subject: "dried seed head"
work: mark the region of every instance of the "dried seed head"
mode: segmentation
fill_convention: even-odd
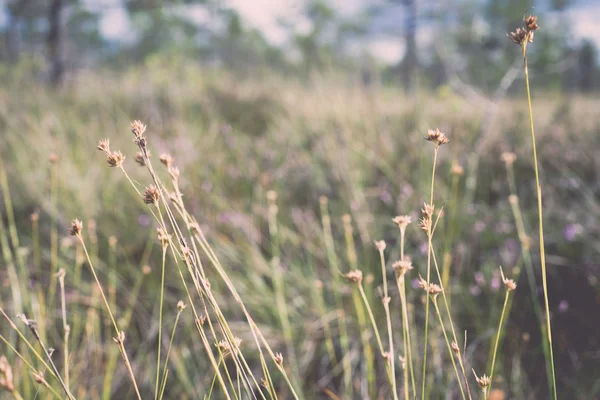
[[[276,353],[275,355],[275,359],[274,359],[277,365],[282,368],[283,366],[283,357],[281,353]]]
[[[267,389],[270,389],[270,387],[267,380],[263,377],[261,377],[260,382],[261,386],[262,386]]]
[[[49,386],[41,372],[37,372],[32,374],[36,383],[46,386]]]
[[[157,228],[158,238],[164,250],[168,245],[170,240],[170,235],[166,233],[164,229],[162,227],[158,227],[160,228]]]
[[[123,162],[125,158],[125,156],[119,151],[114,151],[109,154],[107,158],[107,162],[110,168],[111,167],[122,167]]]
[[[385,250],[386,246],[386,242],[383,240],[378,240],[380,241],[375,241],[374,243],[377,249],[381,252]]]
[[[502,280],[504,284],[508,291],[512,291],[516,289],[517,286],[514,280],[505,278],[504,274],[503,273],[502,267],[500,265],[500,269]]]
[[[163,164],[168,168],[170,168],[174,161],[174,159],[170,154],[166,153],[162,153],[159,158],[161,163]]]
[[[412,223],[412,217],[407,215],[403,215],[401,216],[397,216],[392,219],[393,222],[398,225],[399,229],[402,230],[406,229],[407,226],[411,223]]]
[[[320,196],[319,200],[321,205],[327,205],[328,202],[328,198],[325,196]]]
[[[177,304],[177,306],[178,312],[182,312],[187,306],[185,304],[182,300],[179,300]]]
[[[451,169],[451,173],[454,175],[458,176],[462,176],[464,174],[464,170],[462,166],[457,162],[455,162],[457,161],[453,162]]]
[[[423,277],[419,274],[418,286],[426,291],[428,291],[429,284],[427,282]]]
[[[356,270],[348,272],[345,276],[348,280],[352,282],[358,283],[360,284],[363,278],[363,276],[362,271],[361,271],[357,269]]]
[[[136,138],[141,138],[146,129],[146,125],[144,125],[141,121],[137,120],[136,120],[131,123],[130,127],[132,132]]]
[[[430,204],[424,203],[422,211],[423,216],[432,217],[434,213],[435,206]]]
[[[219,341],[216,345],[216,347],[220,350],[223,357],[224,358],[228,357],[233,352],[237,353],[237,351],[242,340],[240,338],[236,337],[235,336],[233,346],[228,342],[225,340]]]
[[[407,260],[399,260],[401,261],[397,261],[392,264],[393,269],[395,270],[398,277],[402,277],[403,276],[409,271],[413,269],[413,267],[411,261]]]
[[[435,284],[429,284],[428,290],[427,290],[429,294],[433,296],[434,298],[438,296],[437,295],[443,291],[441,287],[439,285]]]
[[[112,248],[115,248],[117,244],[118,240],[116,236],[110,236],[108,239],[109,246]]]
[[[54,165],[55,164],[57,164],[59,159],[57,154],[53,153],[52,152],[49,156],[49,162]]]
[[[207,319],[206,315],[202,314],[197,318],[196,323],[202,326],[204,325]]]
[[[139,150],[136,154],[135,159],[136,163],[138,163],[141,167],[146,166],[146,162],[143,153],[140,151]],[[148,157],[150,156],[150,152],[148,150],[147,155],[148,153]]]
[[[14,392],[15,388],[13,381],[13,376],[12,369],[6,357],[4,355],[0,357],[0,387],[10,392]]]
[[[149,275],[151,272],[151,267],[147,265],[144,265],[142,268],[142,273],[145,275]]]
[[[518,203],[518,196],[513,194],[511,194],[510,196],[509,194],[508,200],[511,205],[517,205]]]
[[[507,36],[510,40],[519,45],[525,41],[527,36],[527,31],[524,29],[519,27],[513,32],[507,33]]]
[[[449,140],[445,133],[441,132],[440,130],[436,128],[435,130],[429,129],[427,134],[428,135],[424,137],[427,141],[431,141],[437,147],[438,147],[449,142]]]
[[[98,142],[97,149],[101,151],[103,151],[108,154],[110,154],[109,141],[108,137],[107,139],[103,139]]]
[[[452,350],[453,350],[455,354],[459,354],[460,350],[460,349],[457,343],[453,340],[451,344]]]
[[[152,204],[157,205],[160,197],[160,193],[156,186],[155,185],[151,185],[147,187],[146,186],[143,196],[144,203],[148,204],[148,205]]]
[[[71,236],[74,236],[79,235],[82,229],[83,225],[81,221],[77,219],[74,219],[71,224],[71,226],[68,231]]]
[[[318,279],[314,281],[314,285],[317,290],[322,290],[324,285],[323,286],[323,282],[320,280]]]
[[[30,214],[30,220],[31,222],[35,222],[39,221],[39,213],[36,211]]]
[[[491,381],[489,377],[485,375],[485,374],[480,377],[477,376],[474,370],[473,369],[473,373],[479,386],[483,389],[485,390],[490,385]]]
[[[534,31],[539,29],[539,24],[538,26],[537,21],[538,17],[534,15],[530,15],[525,18],[525,26],[528,32],[529,31]]]
[[[504,163],[508,166],[514,164],[514,163],[516,160],[516,154],[512,152],[504,152],[501,154],[501,158]]]
[[[273,190],[268,190],[266,194],[268,200],[272,202],[274,202],[277,200],[278,196],[277,192]]]

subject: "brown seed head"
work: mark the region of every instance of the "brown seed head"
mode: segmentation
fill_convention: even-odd
[[[278,366],[282,368],[283,366],[283,357],[281,353],[276,353],[275,356],[275,361]]]
[[[516,289],[517,286],[514,280],[505,278],[504,274],[503,273],[502,267],[499,267],[500,269],[502,280],[504,284],[508,291],[512,291]]]
[[[490,385],[491,381],[489,377],[485,375],[485,374],[480,377],[477,376],[474,370],[473,371],[473,375],[474,373],[477,382],[480,387],[485,390]]]
[[[458,176],[462,176],[464,174],[464,170],[462,166],[457,162],[455,162],[457,161],[453,162],[451,169],[451,173],[454,175]]]
[[[109,154],[107,158],[107,162],[110,168],[111,167],[122,167],[123,162],[125,158],[125,156],[119,151],[114,151]]]
[[[352,282],[358,283],[360,284],[363,278],[363,275],[361,270],[356,269],[356,270],[348,272],[345,276],[348,280]]]
[[[109,139],[107,138],[108,139],[103,139],[98,142],[97,149],[101,151],[103,151],[108,154],[110,154]]]
[[[162,245],[163,249],[167,247],[169,243],[170,237],[170,235],[166,233],[164,229],[162,227],[158,227],[160,228],[157,228],[158,238]]]
[[[49,162],[52,164],[57,164],[59,159],[58,155],[54,153],[51,153],[49,156]]]
[[[140,151],[139,150],[136,154],[135,159],[136,163],[138,163],[141,167],[146,166],[146,162],[143,153]],[[150,153],[151,152],[147,151],[148,157],[150,157]]]
[[[403,230],[404,229],[411,223],[412,223],[412,217],[407,215],[403,215],[401,216],[397,216],[392,219],[393,222],[398,225],[399,229]]]
[[[418,286],[426,291],[428,291],[429,284],[427,282],[421,275],[419,275]]]
[[[146,125],[144,125],[141,121],[137,120],[136,120],[131,123],[130,127],[132,132],[136,138],[141,138],[146,129]]]
[[[429,129],[426,137],[424,138],[428,141],[433,142],[436,147],[440,146],[449,142],[449,140],[445,133],[441,132],[440,130],[436,128],[435,130]]]
[[[31,222],[35,222],[39,221],[39,213],[36,211],[30,214],[30,218]]]
[[[501,158],[504,163],[508,166],[509,165],[513,165],[516,160],[516,154],[512,152],[504,152],[501,154]]]
[[[168,168],[170,168],[174,161],[174,159],[170,154],[166,153],[162,153],[159,158],[161,163],[163,164]]]
[[[145,275],[149,275],[151,272],[151,267],[148,265],[144,265],[142,268],[142,273]]]
[[[115,248],[117,244],[118,240],[116,236],[110,236],[108,239],[109,246],[112,248]]]
[[[0,357],[0,387],[10,392],[14,392],[15,388],[13,381],[13,376],[12,369],[6,357],[4,355]]]
[[[37,373],[33,373],[34,380],[35,382],[44,386],[49,386],[42,373],[40,372],[35,372]]]
[[[439,285],[435,284],[429,284],[428,290],[427,290],[429,294],[433,296],[434,298],[438,296],[437,295],[443,291],[441,287]]]
[[[460,349],[456,342],[453,340],[451,344],[452,350],[453,350],[455,354],[459,354],[460,350]]]
[[[378,240],[380,241],[375,241],[374,243],[377,249],[381,252],[385,250],[386,246],[386,242],[383,240]]]
[[[530,15],[525,18],[525,26],[528,32],[529,31],[534,31],[539,29],[539,24],[538,26],[537,21],[538,17],[534,15]]]
[[[83,225],[81,221],[77,219],[73,219],[75,220],[72,220],[71,226],[68,231],[71,236],[74,236],[79,235],[82,229]]]
[[[320,196],[319,200],[321,205],[327,205],[328,202],[328,198],[325,196]]]
[[[181,312],[187,307],[185,303],[181,300],[179,300],[177,304],[177,308],[179,312]]]
[[[392,266],[398,276],[401,277],[405,275],[408,271],[413,269],[412,263],[408,260],[401,260],[393,263]]]
[[[518,28],[513,32],[507,33],[506,36],[515,43],[520,45],[529,41],[529,32],[523,28]]]
[[[149,205],[152,204],[157,205],[160,197],[160,193],[156,186],[155,185],[151,185],[147,187],[146,187],[143,195],[143,199],[145,203]]]

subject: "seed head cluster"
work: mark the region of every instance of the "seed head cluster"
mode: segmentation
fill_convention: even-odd
[[[537,23],[537,16],[531,15],[525,18],[524,22],[525,26],[516,28],[514,32],[507,33],[507,35],[511,41],[524,47],[527,43],[533,42],[534,32],[539,29],[539,25]]]
[[[429,129],[426,137],[425,138],[426,140],[431,142],[437,147],[448,143],[449,142],[449,138],[447,137],[445,133],[436,128],[435,130]]]

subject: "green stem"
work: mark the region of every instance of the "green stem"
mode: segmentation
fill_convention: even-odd
[[[493,383],[493,380],[497,351],[501,335],[504,318],[509,298],[510,290],[507,290],[506,293],[502,311],[495,343],[494,350],[492,358],[492,362],[490,376],[490,385],[489,390],[491,393],[491,387]]]
[[[426,367],[427,358],[428,336],[429,308],[429,304],[430,300],[428,294],[426,297],[425,322],[424,343],[422,377],[422,400],[426,399],[425,398]],[[430,222],[427,234],[428,236],[428,245],[427,268],[427,283],[429,286],[430,280],[431,263],[432,241],[431,224]],[[433,207],[433,200],[435,176],[436,164],[437,162],[438,146],[435,144],[432,176],[430,194],[430,201],[429,205]]]
[[[556,381],[552,342],[550,315],[548,295],[545,250],[543,228],[542,196],[537,156],[532,107],[527,60],[526,51],[527,42],[525,41],[522,46],[524,61],[524,67],[526,86],[531,133],[533,153],[535,171],[539,222],[539,240],[542,275],[542,280],[546,312],[547,334],[550,354],[552,377],[553,399],[557,400]]]
[[[162,247],[162,259],[161,282],[160,296],[159,309],[159,315],[158,338],[157,361],[156,373],[155,390],[155,400],[158,398],[159,392],[159,383],[160,365],[160,361],[162,338],[162,322],[163,312],[164,290],[165,271],[166,257],[166,251],[168,246],[164,245]]]

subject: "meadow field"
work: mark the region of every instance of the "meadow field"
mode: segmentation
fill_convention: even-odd
[[[266,72],[261,76],[244,77],[188,62],[155,60],[117,73],[99,70],[81,71],[57,90],[46,87],[18,68],[0,72],[0,193],[0,303],[2,311],[0,376],[1,398],[156,399],[229,398],[380,399],[413,397],[434,399],[483,398],[476,377],[493,374],[488,399],[545,399],[552,391],[545,338],[545,311],[538,241],[538,214],[528,111],[522,78],[498,104],[460,96],[447,86],[408,97],[394,87],[375,84],[366,86],[348,74],[321,74],[303,82]],[[543,205],[549,301],[558,399],[600,399],[599,246],[600,101],[592,97],[548,91],[532,83],[532,92]],[[439,128],[450,140],[441,147],[426,140],[429,130]],[[419,285],[419,275],[425,277],[431,266],[430,298]],[[427,370],[423,376],[424,335],[428,335]]]

